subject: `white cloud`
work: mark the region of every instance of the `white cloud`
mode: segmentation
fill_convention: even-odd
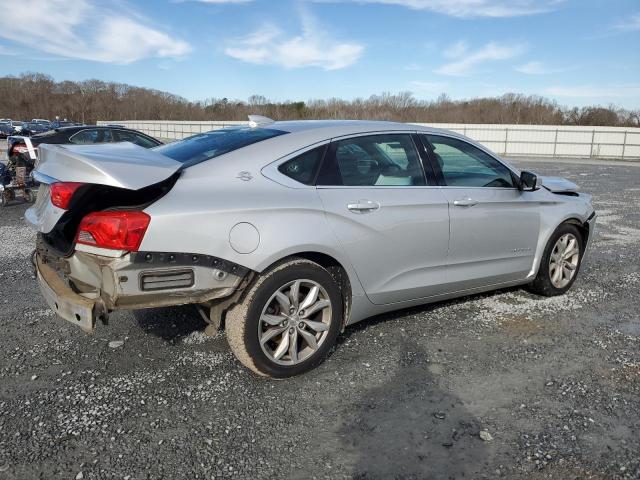
[[[549,73],[545,68],[541,62],[535,61],[530,62],[526,63],[515,68],[516,71],[529,75],[543,75]]]
[[[346,67],[356,62],[360,57],[364,49],[362,45],[355,43],[343,42],[330,38],[328,34],[317,27],[311,17],[303,14],[303,25],[302,34],[295,36],[288,36],[280,29],[272,25],[266,25],[259,30],[243,38],[237,39],[232,42],[233,46],[226,47],[225,53],[234,58],[249,63],[265,65],[278,65],[286,68],[317,67],[327,70],[334,70]]]
[[[578,68],[574,65],[572,66],[556,67],[550,67],[541,62],[537,61],[531,61],[516,67],[515,68],[516,71],[527,75],[548,75],[556,73],[566,72]]]
[[[463,42],[458,42],[444,52],[445,57],[454,60],[449,63],[443,65],[434,71],[435,73],[452,76],[465,76],[469,74],[478,66],[484,63],[509,59],[519,55],[525,50],[526,46],[521,44],[509,45],[503,45],[493,42],[489,43],[477,50],[473,51],[469,51],[468,45]]]
[[[573,85],[555,86],[549,87],[544,90],[546,94],[560,97],[575,98],[624,98],[640,96],[640,84],[624,84],[622,85],[594,86],[592,85]]]
[[[360,3],[372,3],[397,5],[418,10],[428,10],[456,17],[508,17],[529,15],[542,13],[554,10],[566,0],[345,0]],[[320,2],[335,1],[341,0],[315,0]]]
[[[467,52],[468,48],[468,44],[464,41],[459,41],[444,50],[443,55],[447,58],[454,58],[452,59],[458,58],[462,56]]]
[[[640,13],[635,13],[637,14],[632,15],[628,20],[620,22],[614,25],[614,29],[622,31],[636,31],[640,30]]]
[[[19,44],[47,53],[62,57],[112,63],[128,64],[147,57],[174,57],[181,56],[189,52],[191,48],[189,44],[145,24],[131,12],[116,13],[112,6],[87,0],[23,0],[18,16],[0,15],[0,36]]]

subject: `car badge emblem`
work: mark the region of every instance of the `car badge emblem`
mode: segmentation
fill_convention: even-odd
[[[241,179],[243,181],[247,182],[253,179],[253,177],[250,172],[246,171],[242,171],[238,173],[237,178]]]

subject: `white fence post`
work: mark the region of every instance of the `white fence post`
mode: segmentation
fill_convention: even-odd
[[[553,153],[553,157],[557,156],[556,155],[557,150],[558,134],[558,128],[556,128],[555,133],[554,144]]]
[[[621,159],[623,159],[625,158],[625,154],[627,141],[627,137],[628,131],[625,131],[624,133],[624,137],[622,149],[622,154]]]
[[[507,128],[505,128],[505,140],[504,155],[507,155],[508,151],[508,137],[509,129]]]
[[[593,158],[594,139],[595,137],[595,128],[592,132],[591,141],[591,146],[589,158]]]

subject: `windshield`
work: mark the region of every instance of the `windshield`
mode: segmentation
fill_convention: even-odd
[[[244,127],[232,127],[198,134],[176,142],[154,148],[158,152],[188,166],[196,164],[261,141],[288,133],[287,132],[273,129]]]

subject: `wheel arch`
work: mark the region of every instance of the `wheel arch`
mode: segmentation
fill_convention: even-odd
[[[565,224],[575,225],[583,236],[583,241],[582,243],[583,253],[586,248],[589,237],[591,233],[589,227],[588,221],[583,221],[580,217],[573,215],[569,215],[556,224],[554,223],[547,224],[543,234],[538,245],[532,268],[526,278],[534,278],[537,274],[539,269],[543,254],[549,240],[556,230]]]
[[[327,270],[335,280],[339,287],[341,292],[343,304],[343,310],[342,329],[347,324],[350,316],[353,296],[352,281],[350,277],[349,272],[341,262],[333,256],[327,253],[311,250],[306,250],[288,254],[277,259],[261,270],[261,272],[267,271],[277,265],[295,258],[302,258],[318,264]]]
[[[582,248],[585,249],[590,235],[591,234],[588,222],[584,222],[576,217],[572,217],[565,220],[558,225],[554,231],[558,228],[564,224],[570,224],[575,225],[578,229],[582,236]]]

